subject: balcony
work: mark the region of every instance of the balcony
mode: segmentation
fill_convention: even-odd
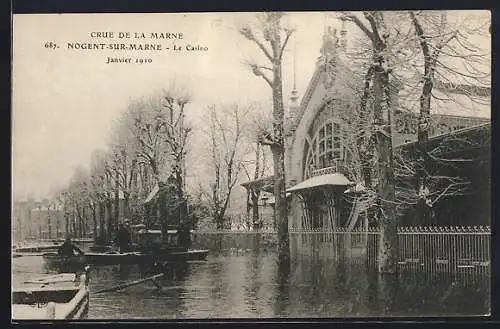
[[[311,172],[311,177],[321,176],[324,175],[337,173],[340,171],[341,167],[341,160],[334,160],[333,164],[334,165],[319,169],[313,169]]]

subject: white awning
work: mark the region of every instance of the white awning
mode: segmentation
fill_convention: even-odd
[[[294,192],[311,188],[323,186],[343,186],[352,185],[353,183],[346,178],[343,174],[339,173],[334,173],[332,174],[322,175],[313,177],[302,182],[288,189],[287,188],[287,192]]]

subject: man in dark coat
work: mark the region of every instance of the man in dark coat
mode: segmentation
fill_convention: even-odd
[[[119,224],[119,231],[118,229],[116,241],[119,247],[120,254],[121,253],[126,252],[130,249],[129,248],[131,242],[131,238],[130,233],[127,229],[123,224]]]
[[[59,247],[58,252],[59,256],[70,257],[77,255],[81,255],[84,253],[79,248],[72,243],[71,238],[70,236],[67,236],[63,244]]]

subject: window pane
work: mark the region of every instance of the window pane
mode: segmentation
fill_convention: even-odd
[[[335,135],[336,134],[340,132],[340,125],[338,123],[334,123],[333,127]]]
[[[339,159],[340,159],[340,151],[334,151],[333,154],[334,158]]]
[[[336,136],[334,136],[333,139],[334,143],[333,144],[333,148],[337,149],[340,148],[340,137]]]
[[[327,152],[327,162],[326,166],[330,167],[335,165],[335,158],[333,152],[329,152],[328,154]]]
[[[332,142],[331,138],[328,138],[326,141],[326,148],[327,150],[331,150],[332,148]]]
[[[324,138],[325,134],[324,127],[319,131],[319,137],[320,139]]]
[[[319,157],[319,168],[324,168],[325,166],[325,158],[323,155]]]
[[[332,124],[330,123],[329,122],[326,126],[326,133],[327,135],[331,135],[332,133]]]
[[[325,150],[325,142],[323,141],[322,140],[319,144],[319,153],[323,153]]]

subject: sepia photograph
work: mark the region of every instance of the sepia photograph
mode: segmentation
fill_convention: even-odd
[[[12,14],[12,100],[11,321],[103,320],[107,321],[150,320],[378,318],[490,317],[491,311],[491,12],[487,10],[432,10],[370,11]]]

